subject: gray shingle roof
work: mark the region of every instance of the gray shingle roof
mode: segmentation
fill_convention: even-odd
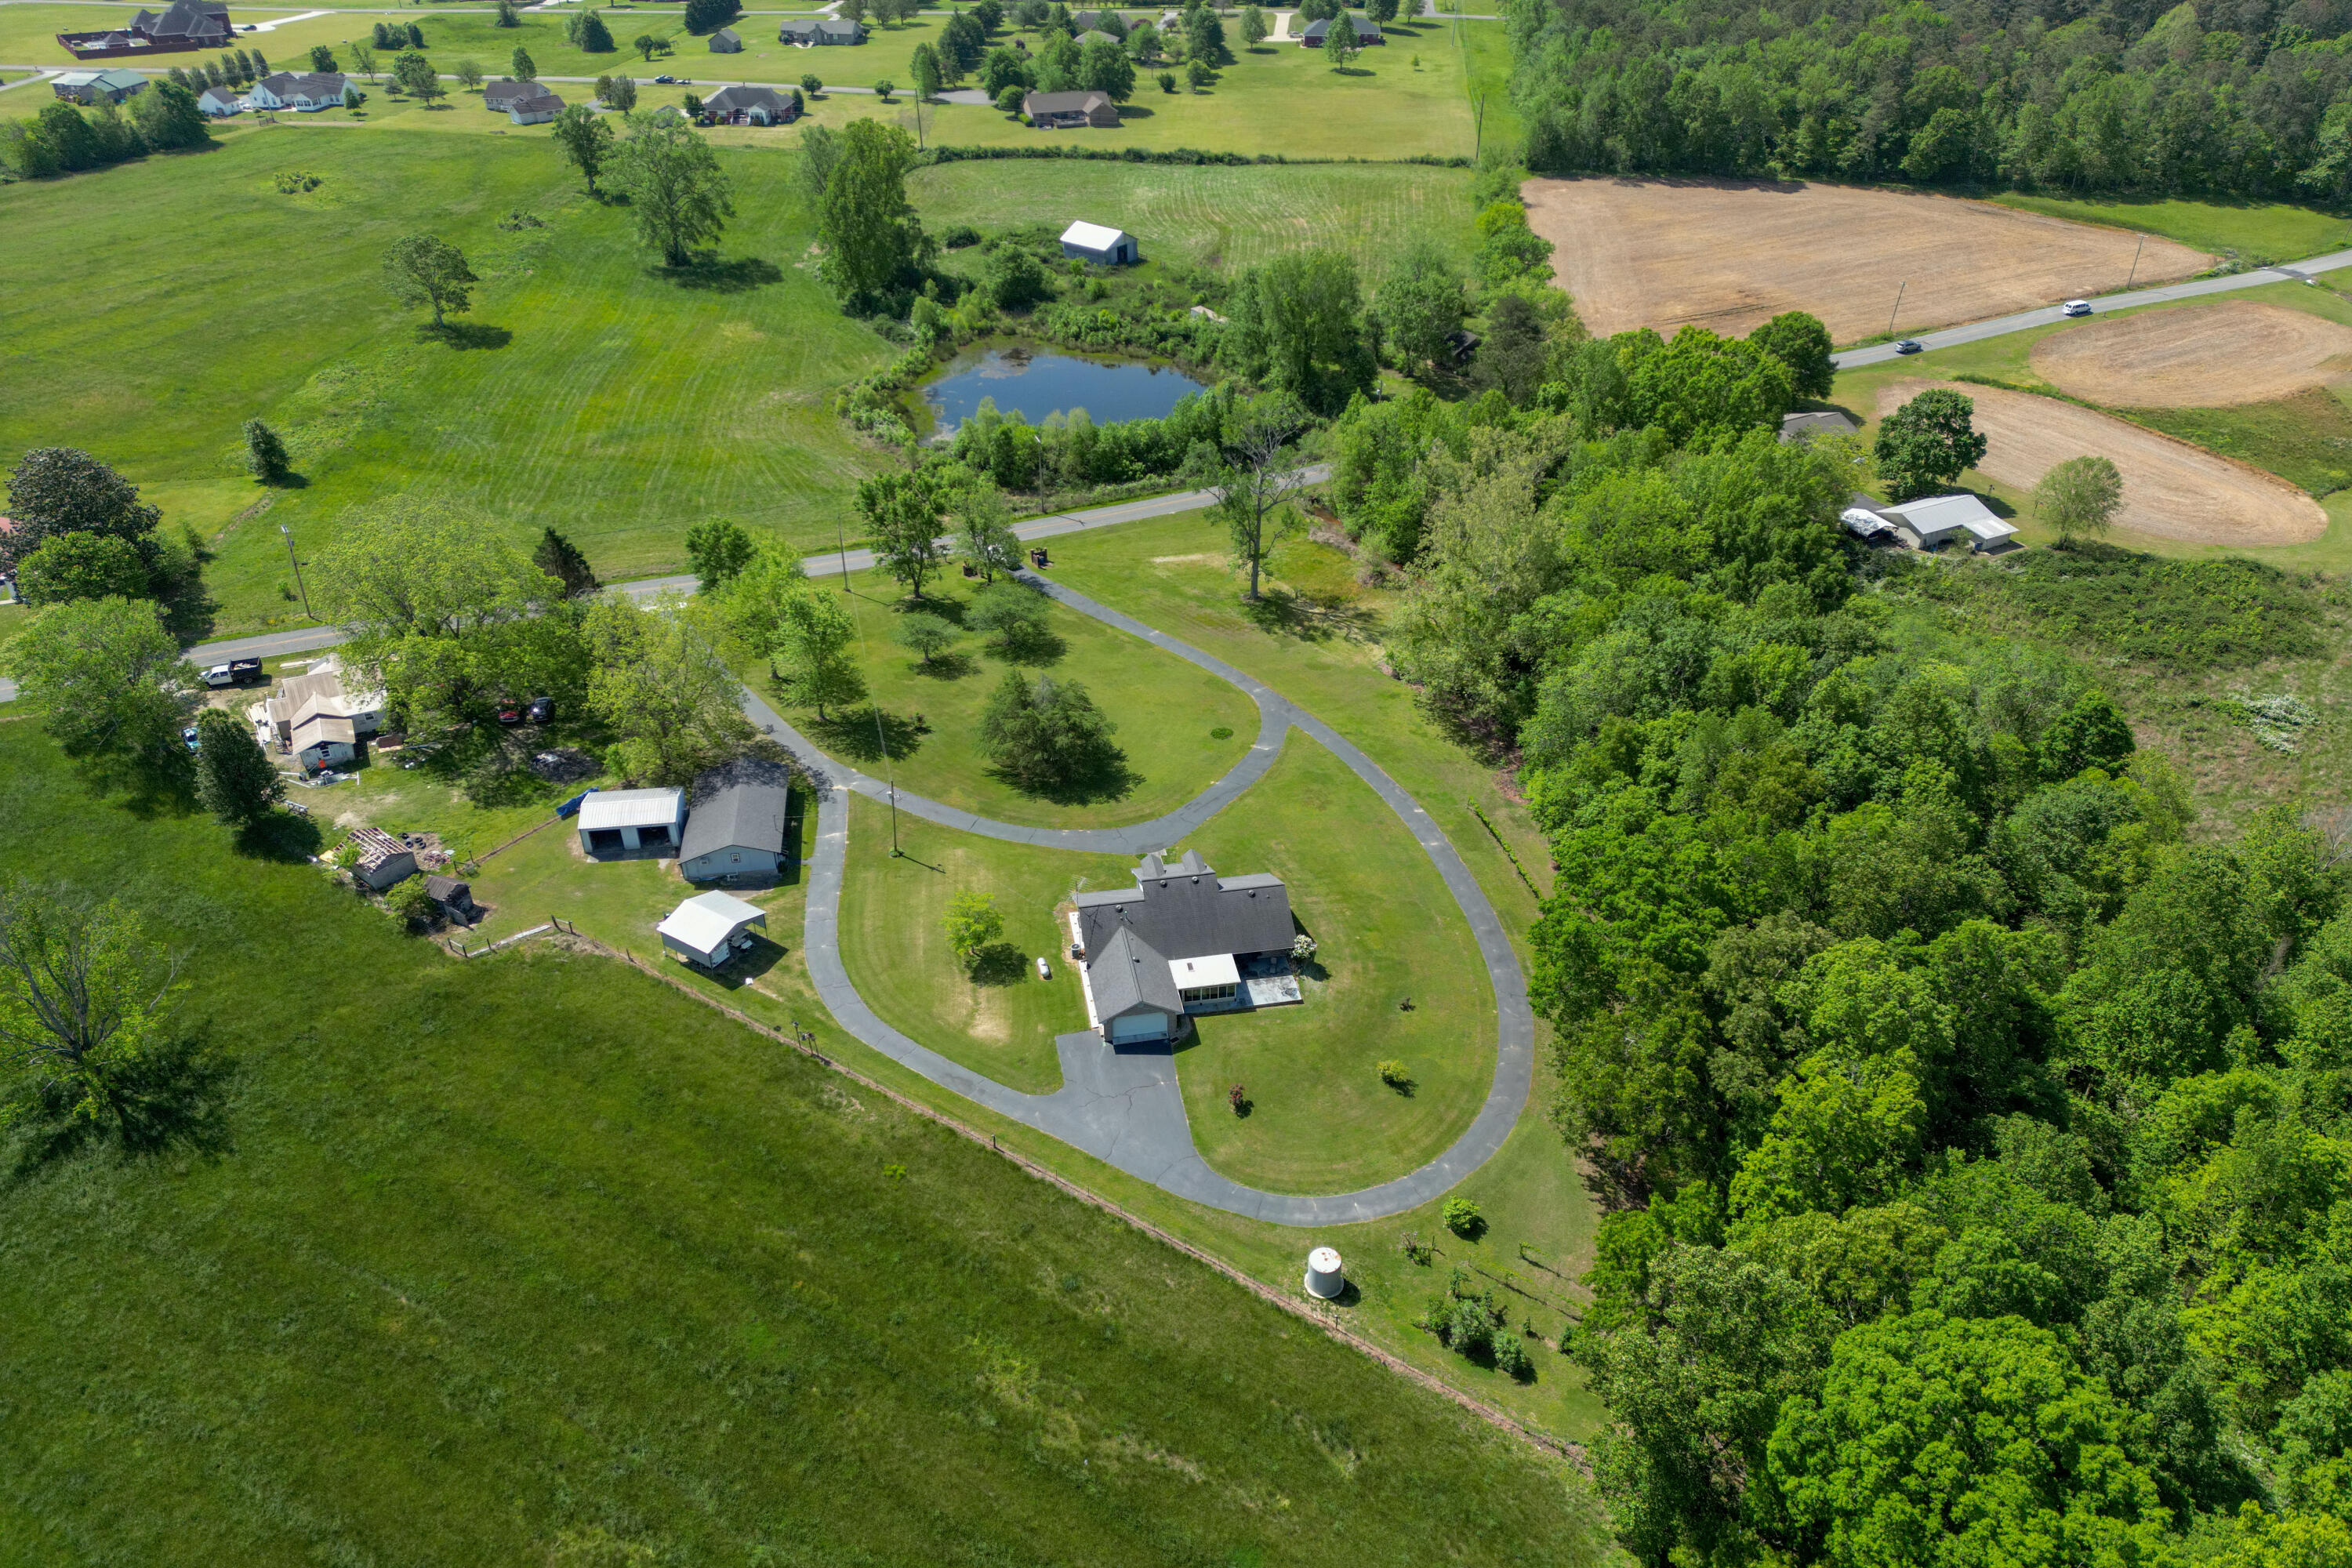
[[[730,114],[762,108],[772,116],[782,116],[789,110],[789,101],[776,88],[756,85],[733,85],[722,89],[703,100],[707,110],[714,113]]]
[[[719,849],[740,847],[772,854],[782,852],[789,792],[780,784],[734,784],[718,790],[707,799],[698,799],[692,810],[680,847],[680,859],[688,861]]]
[[[1213,954],[1240,954],[1287,950],[1295,935],[1286,889],[1278,878],[1263,873],[1221,879],[1196,854],[1189,851],[1179,865],[1170,868],[1155,855],[1136,867],[1136,888],[1081,893],[1075,899],[1091,984],[1119,938],[1129,937],[1157,956],[1161,978],[1172,995],[1174,984],[1167,978],[1166,961]],[[1097,982],[1097,1007],[1106,1007]]]
[[[1172,979],[1165,958],[1139,939],[1131,930],[1122,928],[1111,936],[1098,953],[1090,943],[1087,973],[1099,1018],[1105,1022],[1139,1008],[1151,1008],[1172,1015],[1182,1013],[1182,998]]]

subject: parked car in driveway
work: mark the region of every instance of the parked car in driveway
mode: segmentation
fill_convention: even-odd
[[[518,726],[523,722],[523,710],[520,707],[509,706],[501,708],[496,714],[497,721],[500,725],[509,727]]]
[[[552,719],[552,702],[551,698],[541,697],[531,701],[526,710],[529,721],[534,724],[545,724]]]
[[[1906,339],[1898,342],[1895,346],[1895,353],[1902,355],[1915,354],[1923,352],[1924,344],[1917,339]]]

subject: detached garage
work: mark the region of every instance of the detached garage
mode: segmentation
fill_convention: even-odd
[[[591,792],[583,802],[578,816],[578,829],[583,849],[592,857],[631,850],[674,848],[679,842],[687,815],[684,790],[668,788]]]
[[[666,950],[703,968],[719,968],[738,951],[752,946],[751,931],[756,928],[764,932],[766,915],[760,908],[716,890],[683,901],[656,929]]]

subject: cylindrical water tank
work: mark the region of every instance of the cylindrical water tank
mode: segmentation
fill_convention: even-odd
[[[1346,1285],[1340,1255],[1330,1247],[1319,1247],[1310,1251],[1304,1285],[1309,1293],[1322,1300],[1331,1300],[1341,1294]]]

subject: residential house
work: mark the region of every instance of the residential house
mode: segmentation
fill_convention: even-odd
[[[1098,42],[1119,47],[1123,40],[1110,33],[1099,30],[1092,30],[1080,33],[1074,39],[1074,43],[1082,49],[1090,45]]]
[[[790,804],[789,771],[779,764],[745,757],[700,775],[696,782],[679,854],[679,870],[687,879],[697,882],[738,878],[770,878],[780,872],[787,858],[785,837]]]
[[[259,110],[285,110],[299,112],[315,112],[341,105],[348,79],[344,72],[277,72],[263,79],[249,89],[247,96],[250,106]]]
[[[1378,23],[1368,16],[1351,13],[1348,18],[1360,47],[1384,46],[1386,41]],[[1322,48],[1334,19],[1323,18],[1307,23],[1301,35],[1301,47]]]
[[[1060,242],[1065,258],[1077,258],[1103,265],[1132,264],[1139,260],[1139,247],[1134,237],[1124,231],[1083,221],[1074,221],[1061,237]]]
[[[711,891],[687,900],[656,927],[665,950],[704,968],[720,968],[735,952],[752,946],[751,930],[765,931],[766,911],[724,892]]]
[[[530,125],[549,122],[558,117],[565,109],[565,100],[552,92],[542,90],[530,96],[509,99],[507,107],[510,122],[516,125]]]
[[[1034,127],[1041,129],[1086,128],[1117,128],[1120,122],[1118,108],[1108,95],[1098,90],[1076,90],[1052,93],[1031,91],[1023,100],[1023,112]]]
[[[362,826],[352,829],[347,842],[358,849],[358,857],[351,868],[355,878],[373,890],[381,891],[418,872],[414,852],[405,843],[376,827]]]
[[[119,104],[146,89],[147,78],[136,71],[120,68],[108,68],[97,70],[63,72],[50,80],[56,99],[89,105],[103,101]]]
[[[709,37],[709,50],[714,53],[740,53],[743,48],[742,38],[731,28],[722,27]]]
[[[177,0],[162,13],[138,12],[127,28],[56,34],[58,42],[78,58],[114,58],[228,47],[236,31],[229,20],[226,5],[218,0]]]
[[[582,804],[576,820],[583,847],[591,857],[633,849],[663,849],[677,847],[688,816],[685,792],[676,787],[590,792]]]
[[[730,85],[703,100],[705,113],[714,123],[726,124],[779,125],[790,123],[799,114],[799,104],[789,89],[752,85]]]
[[[1172,868],[1154,854],[1134,868],[1135,888],[1077,893],[1072,920],[1074,958],[1079,961],[1090,1026],[1113,1045],[1166,1042],[1181,1035],[1184,1016],[1299,999],[1288,958],[1295,933],[1286,889],[1279,879],[1265,873],[1221,879],[1193,850]]]
[[[227,87],[206,86],[197,97],[198,109],[208,118],[220,118],[233,116],[242,111],[244,104],[236,89]]]
[[[503,78],[488,81],[482,90],[485,109],[496,112],[507,112],[514,101],[536,97],[545,90],[537,80],[523,80]]]
[[[380,691],[346,690],[340,668],[331,663],[303,676],[284,680],[259,706],[255,717],[265,726],[281,752],[293,755],[307,771],[314,772],[354,760],[362,738],[381,731],[383,694]]]
[[[1074,14],[1072,23],[1082,41],[1085,35],[1097,32],[1107,34],[1123,34],[1126,30],[1125,21],[1116,11],[1101,10],[1087,10]]]
[[[1945,495],[1890,505],[1856,493],[1840,517],[1847,531],[1865,539],[1895,539],[1916,549],[1931,551],[1954,539],[1965,538],[1973,550],[1983,551],[2005,546],[2018,530],[2000,520],[1977,496],[1967,494]]]
[[[864,44],[867,32],[861,23],[848,19],[827,17],[795,17],[784,20],[780,26],[779,38],[782,43],[807,46],[848,46]]]

